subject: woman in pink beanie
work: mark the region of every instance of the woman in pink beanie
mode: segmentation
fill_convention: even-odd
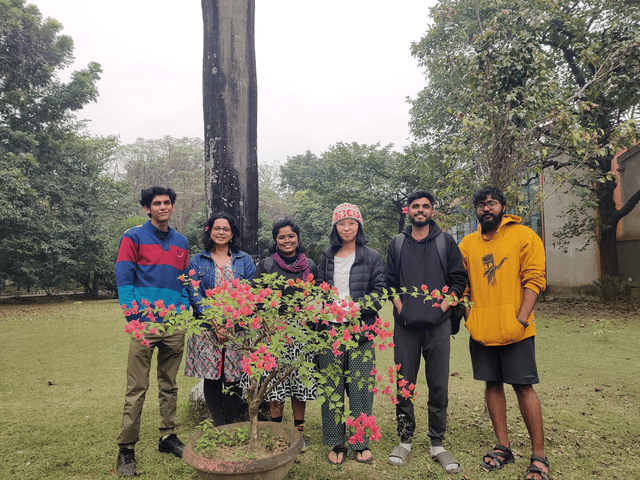
[[[363,229],[363,220],[358,206],[344,202],[335,208],[333,216],[329,247],[325,249],[318,266],[318,282],[326,282],[337,289],[335,301],[350,299],[360,304],[362,324],[372,325],[376,321],[378,311],[381,306],[377,303],[373,307],[365,308],[365,296],[375,293],[382,295],[386,282],[383,260],[378,252],[365,246],[366,242]],[[372,342],[364,334],[360,334],[359,338],[355,338],[357,345],[348,349],[342,348],[342,354],[337,356],[332,352],[321,353],[318,358],[319,368],[330,378],[338,378],[334,392],[339,394],[343,407],[337,412],[329,407],[328,402],[322,403],[323,442],[332,448],[328,456],[328,461],[332,464],[343,464],[347,454],[346,439],[346,427],[343,422],[336,424],[335,414],[344,415],[344,395],[347,390],[352,417],[357,418],[362,413],[372,415],[373,396],[367,380],[374,365],[375,353]],[[369,449],[369,438],[350,446],[356,452],[356,460],[361,463],[371,463],[372,455]],[[336,329],[341,326],[336,322]],[[347,383],[347,375],[351,381]]]

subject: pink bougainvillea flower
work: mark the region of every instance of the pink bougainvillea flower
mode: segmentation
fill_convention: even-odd
[[[196,273],[194,269],[190,269],[188,273],[189,277],[190,276],[196,275],[194,274]]]
[[[403,207],[402,209],[402,213],[404,214],[408,214],[408,207]]]
[[[402,379],[398,381],[398,386],[401,388],[406,386],[409,382],[407,380],[403,379]]]
[[[433,307],[437,308],[440,307],[440,303],[436,303],[438,302],[434,303],[433,302]]]
[[[202,280],[191,280],[191,285],[195,288],[197,288],[199,285],[201,281]]]
[[[443,293],[447,294],[446,293],[448,292],[449,288],[446,284],[444,287],[443,285],[442,292]]]
[[[150,341],[149,341],[145,339],[141,340],[141,345],[146,346],[150,346]]]
[[[421,287],[422,291],[427,292],[428,290],[428,288],[426,284],[422,284]]]

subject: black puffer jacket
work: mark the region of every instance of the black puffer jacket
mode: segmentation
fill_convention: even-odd
[[[373,293],[381,295],[386,287],[384,264],[378,252],[365,246],[357,246],[354,262],[351,268],[349,280],[350,297],[363,305],[366,301],[364,297]],[[328,247],[323,253],[318,266],[317,283],[326,282],[333,287],[334,267],[334,252],[332,247]],[[372,325],[376,320],[378,310],[382,307],[377,300],[372,308],[362,308],[361,315],[362,321],[368,325]]]

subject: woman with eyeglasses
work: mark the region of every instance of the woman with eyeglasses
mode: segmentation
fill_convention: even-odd
[[[372,296],[370,305],[366,297],[376,294],[381,297],[386,286],[386,281],[384,264],[378,252],[366,246],[362,217],[358,206],[344,202],[335,208],[332,219],[332,230],[329,238],[330,246],[324,250],[318,268],[317,282],[326,282],[334,288],[335,302],[350,300],[356,302],[360,311],[362,325],[372,326],[375,322],[381,305]],[[336,417],[343,418],[346,406],[345,393],[349,398],[349,408],[354,419],[363,414],[372,416],[373,396],[368,378],[375,365],[375,351],[372,338],[365,333],[355,335],[356,345],[340,346],[340,356],[330,351],[319,354],[318,365],[325,377],[331,379],[327,384],[334,387],[333,396],[340,396],[337,405],[332,406],[326,401],[321,405],[323,443],[329,446],[328,461],[334,465],[343,464],[347,455],[347,429],[344,421],[336,421]],[[373,458],[369,445],[369,437],[364,437],[350,447],[355,453],[356,461],[360,463],[371,463]],[[336,320],[328,328],[340,329],[342,325]]]
[[[215,426],[233,423],[243,393],[238,385],[242,373],[240,353],[236,350],[225,346],[228,333],[226,328],[218,327],[214,332],[208,324],[208,329],[196,337],[189,337],[187,344],[185,375],[204,379],[204,397],[213,418]],[[256,268],[250,256],[240,249],[239,229],[234,219],[226,213],[220,212],[211,215],[204,227],[202,238],[204,250],[193,257],[189,265],[189,271],[194,271],[190,278],[201,282],[196,289],[189,282],[188,289],[190,302],[195,318],[202,317],[203,306],[199,303],[206,291],[225,281],[231,282],[234,278],[251,280]],[[225,387],[231,387],[226,393],[222,393]]]

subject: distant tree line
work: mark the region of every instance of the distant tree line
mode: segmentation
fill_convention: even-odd
[[[278,163],[259,165],[259,228],[256,250],[264,257],[271,242],[271,225],[278,217],[293,216],[300,224],[309,255],[317,260],[328,243],[332,211],[338,203],[351,202],[360,206],[370,246],[383,252],[390,238],[406,226],[402,208],[409,192],[425,188],[436,193],[438,223],[455,226],[470,216],[469,196],[477,187],[491,183],[503,188],[519,214],[539,207],[542,197],[522,193],[543,170],[554,171],[557,184],[579,196],[559,240],[591,231],[599,242],[604,273],[616,274],[615,225],[640,202],[640,190],[619,210],[612,201],[617,179],[610,170],[613,154],[638,140],[638,104],[640,100],[640,5],[620,0],[608,2],[440,0],[432,10],[433,22],[422,39],[412,45],[412,53],[428,74],[425,89],[410,101],[411,130],[416,141],[399,153],[389,146],[337,142],[319,155],[307,151]],[[0,0],[0,292],[7,281],[23,290],[43,289],[48,292],[75,287],[95,295],[101,287],[115,291],[113,267],[122,232],[147,220],[137,202],[141,189],[154,184],[172,186],[179,195],[171,225],[186,235],[195,254],[203,225],[209,212],[205,184],[203,139],[184,138],[140,139],[124,145],[115,137],[91,137],[75,115],[83,106],[98,99],[97,83],[102,72],[97,62],[73,73],[66,84],[57,75],[73,61],[73,43],[56,20],[43,18],[38,9],[22,0]]]

